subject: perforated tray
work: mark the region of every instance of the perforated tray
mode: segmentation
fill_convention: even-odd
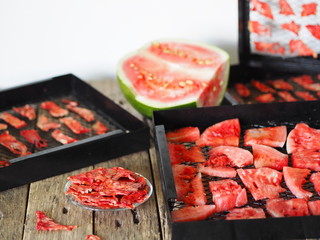
[[[91,165],[95,163],[106,161],[116,157],[143,150],[148,149],[150,145],[149,138],[149,128],[142,122],[127,112],[104,95],[89,85],[72,74],[69,74],[10,89],[0,92],[0,113],[4,112],[8,112],[26,121],[28,126],[20,129],[15,129],[9,125],[8,129],[9,133],[27,146],[31,154],[20,157],[16,154],[14,154],[4,147],[0,145],[0,153],[1,159],[6,159],[12,164],[6,167],[0,168],[0,191],[22,185]],[[12,107],[18,107],[29,104],[36,109],[37,117],[41,114],[45,114],[49,118],[48,112],[40,107],[41,102],[51,100],[63,107],[62,99],[67,99],[77,101],[81,107],[89,108],[94,114],[97,121],[99,120],[108,127],[109,131],[101,135],[97,135],[92,130],[88,133],[79,135],[72,133],[63,123],[59,129],[65,134],[77,139],[79,141],[69,144],[63,145],[54,140],[51,136],[51,131],[47,132],[43,132],[36,127],[37,119],[31,121],[20,116],[12,110]],[[25,129],[36,129],[42,138],[47,140],[48,146],[42,149],[38,149],[28,142],[20,135],[20,131]],[[92,123],[88,123],[80,118],[78,115],[70,111],[68,115],[76,119],[85,127],[90,128]],[[58,118],[53,121],[59,122]]]

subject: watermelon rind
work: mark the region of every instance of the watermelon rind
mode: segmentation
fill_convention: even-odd
[[[118,64],[117,69],[117,80],[122,93],[128,102],[141,114],[151,119],[154,111],[172,109],[201,107],[201,103],[197,97],[191,97],[177,100],[173,103],[171,102],[167,103],[155,100],[149,99],[143,96],[139,95],[126,75],[122,69],[122,65],[125,60],[134,55],[139,53],[140,49],[136,51],[128,54],[121,59]],[[223,56],[224,61],[223,66],[224,78],[218,98],[214,106],[220,105],[223,99],[227,86],[229,77],[230,63],[230,58],[228,53],[220,48],[209,44],[196,42],[187,40],[177,40],[168,39],[164,40],[158,40],[154,42],[158,42],[173,41],[187,43],[198,45],[207,48],[212,49],[220,55]],[[149,43],[144,46],[141,49],[148,47],[152,43]]]

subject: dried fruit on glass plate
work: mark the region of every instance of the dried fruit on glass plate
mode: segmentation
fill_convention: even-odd
[[[133,209],[136,205],[144,202],[150,195],[151,191],[151,186],[143,176],[121,167],[105,168],[101,167],[93,170],[68,177],[68,179],[71,183],[66,192],[67,197],[73,202],[86,208],[90,207],[102,209]]]
[[[54,222],[54,220],[46,216],[44,212],[40,211],[36,211],[36,229],[39,230],[66,230],[70,231],[75,228],[77,228],[77,226],[69,225],[64,225]]]

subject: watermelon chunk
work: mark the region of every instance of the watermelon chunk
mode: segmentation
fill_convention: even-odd
[[[202,43],[184,40],[168,40],[155,41],[147,44],[143,47],[134,52],[123,57],[119,62],[117,69],[117,75],[120,88],[128,101],[142,114],[151,118],[154,110],[177,108],[219,105],[223,98],[225,90],[227,86],[229,70],[229,55],[223,50],[217,47]]]
[[[314,185],[315,190],[317,191],[318,195],[320,195],[320,172],[315,172],[317,173],[313,173],[310,178],[310,180]]]
[[[279,193],[286,191],[280,185],[282,178],[282,173],[276,170],[269,168],[264,167],[257,169],[237,169],[238,174],[246,187],[250,192],[255,200],[259,200],[267,198],[273,199],[279,197]]]
[[[315,171],[320,171],[320,152],[318,152],[310,150],[303,150],[301,151],[292,153],[291,157],[292,161],[292,166],[296,168],[306,168]]]
[[[306,25],[306,27],[314,37],[320,40],[320,25]]]
[[[192,167],[193,166],[175,164],[173,166],[172,164],[173,178],[174,176],[175,187],[177,195],[177,199],[179,200],[183,200],[183,199],[187,194],[190,190],[191,187],[190,184],[189,180],[193,179],[196,173],[196,168]]]
[[[231,167],[219,167],[205,166],[202,164],[198,164],[197,167],[197,171],[207,175],[215,177],[232,178],[236,177],[237,173],[235,169]]]
[[[283,147],[286,141],[287,135],[287,130],[286,126],[277,126],[275,127],[270,127],[256,128],[248,129],[245,131],[244,140],[244,145],[247,146],[251,146],[254,144],[266,145],[272,147]]]
[[[190,182],[191,189],[189,190],[192,192],[186,195],[183,200],[186,204],[191,205],[205,205],[207,202],[205,191],[202,181],[202,177],[201,173],[197,173],[197,174]]]
[[[172,220],[174,222],[179,222],[198,221],[204,220],[206,219],[211,215],[216,212],[216,206],[214,205],[202,205],[200,206],[188,206],[171,212]]]
[[[288,155],[281,152],[271,147],[263,145],[253,144],[252,147],[253,152],[254,164],[256,168],[267,167],[277,170],[282,170],[284,166],[288,166]]]
[[[193,146],[188,149],[185,145],[172,143],[168,143],[168,149],[169,151],[171,164],[177,164],[185,162],[195,163],[198,162],[204,162],[206,161],[205,157],[202,152],[201,148],[197,146]]]
[[[204,164],[206,165],[210,165],[218,167],[219,166],[243,167],[248,165],[253,164],[253,156],[251,152],[245,149],[239,148],[240,147],[226,146],[219,146],[212,148],[209,152],[209,160]]]
[[[168,142],[181,143],[190,142],[194,142],[200,138],[200,131],[198,127],[194,127],[188,126],[190,127],[186,127],[174,130],[166,133],[166,137]]]
[[[240,124],[239,119],[235,118],[236,119],[229,119],[215,124],[209,127],[201,134],[199,139],[196,141],[196,145],[201,146],[199,147],[209,146],[213,146],[211,147],[224,145],[227,146],[238,146],[239,144],[240,132]]]
[[[316,200],[314,201],[310,201],[307,203],[308,205],[309,210],[312,215],[320,215],[320,200]]]
[[[266,208],[268,213],[273,217],[285,217],[302,216],[306,216],[310,215],[307,202],[305,199],[291,199],[287,200],[279,198],[277,199],[268,199],[266,203]]]
[[[286,148],[288,153],[291,153],[301,151],[305,149],[317,151],[318,150],[320,150],[320,130],[309,127],[307,124],[303,123],[298,123],[293,130],[290,131],[287,138],[287,143]]]
[[[308,200],[313,194],[310,192],[306,190],[304,190],[302,185],[306,182],[305,178],[309,175],[311,171],[308,169],[304,169],[288,167],[284,167],[283,170],[284,179],[287,186],[292,193],[298,198],[300,198]]]
[[[226,179],[224,180],[214,181],[210,181],[209,184],[210,191],[212,192],[212,197],[214,204],[215,202],[217,212],[223,211],[231,209],[235,207],[240,207],[246,204],[247,204],[247,194],[245,188],[243,188],[235,181],[231,179]]]
[[[242,208],[236,208],[229,210],[229,212],[226,216],[226,220],[245,219],[253,219],[266,218],[266,216],[263,209],[261,208],[244,207]]]

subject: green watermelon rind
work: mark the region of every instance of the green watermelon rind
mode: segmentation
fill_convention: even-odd
[[[169,107],[160,107],[158,108],[147,104],[137,100],[136,97],[126,84],[124,84],[122,80],[118,77],[118,82],[121,90],[123,94],[127,100],[138,112],[147,117],[151,118],[153,114],[153,111],[168,109],[188,108],[192,108],[197,107],[197,105],[196,101],[185,104],[177,105]]]
[[[121,69],[120,65],[121,66],[124,60],[131,56],[136,54],[140,50],[133,52],[122,58],[118,65],[117,74],[117,78],[119,86],[123,94],[128,102],[140,113],[148,118],[152,118],[153,111],[162,110],[176,109],[185,108],[190,108],[201,107],[197,99],[185,99],[181,102],[174,105],[170,104],[163,103],[146,99],[142,101],[138,100],[139,96],[135,95],[136,91],[132,86],[129,80],[127,80],[125,75]],[[230,61],[230,57],[228,53],[222,49],[218,47],[204,43],[194,42],[183,40],[178,40],[178,42],[184,42],[199,45],[208,48],[213,49],[225,58],[224,66],[226,67],[225,72],[225,78],[224,85],[221,90],[219,98],[216,104],[216,106],[220,105],[223,99],[225,91],[227,87],[229,77]],[[148,44],[141,48],[142,50],[149,45]],[[162,42],[163,40],[159,41]]]

